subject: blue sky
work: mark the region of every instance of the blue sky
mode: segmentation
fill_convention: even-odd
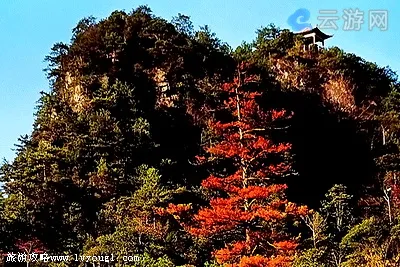
[[[251,41],[255,36],[255,30],[261,26],[273,23],[282,28],[291,28],[287,22],[288,17],[299,8],[307,8],[310,12],[311,16],[308,22],[314,26],[322,22],[318,20],[319,10],[337,10],[337,15],[342,17],[344,9],[357,8],[365,13],[364,22],[360,31],[344,31],[342,27],[344,22],[343,18],[337,21],[338,30],[329,30],[325,32],[336,35],[327,42],[327,46],[338,46],[349,52],[355,53],[382,66],[388,65],[396,71],[400,70],[399,38],[397,34],[400,30],[400,5],[397,0],[369,1],[371,0],[349,1],[293,0],[289,1],[253,0],[145,0],[138,1],[130,0],[72,0],[66,1],[44,0],[0,0],[0,100],[0,158],[13,159],[14,153],[11,149],[20,135],[31,133],[34,109],[41,90],[48,91],[48,83],[42,70],[45,66],[43,60],[54,43],[61,41],[68,42],[71,36],[71,30],[82,17],[92,15],[98,18],[104,18],[116,9],[129,11],[139,5],[148,4],[156,15],[169,19],[180,13],[189,15],[196,26],[207,24],[224,41],[235,47],[244,40]],[[388,31],[368,30],[368,10],[388,10]]]

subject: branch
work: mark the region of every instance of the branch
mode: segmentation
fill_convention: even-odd
[[[254,128],[256,129],[252,129],[244,131],[244,135],[246,133],[250,133],[254,131],[265,131],[268,129],[264,128]]]
[[[270,129],[275,130],[281,130],[290,128],[290,126],[287,126],[283,127],[268,127],[268,129],[269,129],[272,130]]]
[[[277,249],[277,247],[268,241],[266,241],[268,245],[269,245],[274,248]]]

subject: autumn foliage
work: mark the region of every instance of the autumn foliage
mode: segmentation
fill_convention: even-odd
[[[219,195],[211,199],[209,207],[200,209],[194,217],[194,223],[188,227],[189,232],[195,236],[205,237],[227,245],[212,252],[218,263],[230,266],[244,267],[257,266],[289,266],[297,246],[296,239],[286,234],[284,229],[295,217],[308,211],[305,207],[299,207],[285,199],[284,192],[287,186],[279,182],[279,178],[291,172],[291,167],[286,157],[291,147],[288,143],[275,143],[267,137],[269,132],[273,130],[275,122],[286,119],[291,115],[286,112],[274,110],[266,112],[257,104],[257,98],[261,96],[258,76],[250,75],[250,66],[241,63],[233,82],[224,84],[220,89],[228,96],[221,109],[230,113],[230,119],[224,122],[215,120],[210,123],[210,127],[217,136],[218,141],[205,149],[207,155],[196,158],[201,162],[212,161],[220,159],[229,160],[235,171],[224,175],[211,175],[202,182],[202,186]],[[182,210],[183,206],[170,206],[169,210],[176,216],[177,211]]]

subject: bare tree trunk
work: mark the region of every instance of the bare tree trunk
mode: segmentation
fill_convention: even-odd
[[[382,126],[381,125],[382,131],[382,140],[384,146],[386,143],[386,132],[384,127]]]
[[[389,188],[390,189],[386,189],[382,190],[384,191],[384,198],[387,204],[388,208],[388,215],[390,224],[392,224],[392,217],[391,208],[390,197],[390,193],[391,189]]]

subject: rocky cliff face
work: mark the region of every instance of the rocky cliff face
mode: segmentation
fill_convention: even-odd
[[[286,90],[299,90],[305,92],[319,94],[325,103],[333,106],[337,110],[344,112],[350,113],[354,112],[357,108],[354,92],[356,86],[351,82],[349,78],[342,74],[335,73],[335,70],[319,66],[316,58],[308,58],[283,58],[273,59],[273,65],[272,69],[276,75],[276,79],[280,82],[281,86]]]
[[[336,111],[345,113],[352,117],[366,116],[370,116],[372,108],[380,97],[385,95],[389,89],[392,82],[386,68],[382,68],[373,63],[367,62],[362,59],[351,54],[347,54],[337,48],[334,48],[317,52],[302,51],[297,47],[293,47],[286,55],[280,56],[270,57],[272,72],[283,90],[288,91],[300,91],[306,93],[310,93],[319,95],[323,103],[331,107]],[[381,76],[377,77],[380,72]]]
[[[77,77],[72,76],[70,72],[66,72],[65,77],[64,84],[65,88],[62,90],[62,94],[65,101],[70,104],[71,109],[75,112],[80,112],[86,109],[90,106],[90,100],[87,94],[87,91],[85,90],[83,82]]]

